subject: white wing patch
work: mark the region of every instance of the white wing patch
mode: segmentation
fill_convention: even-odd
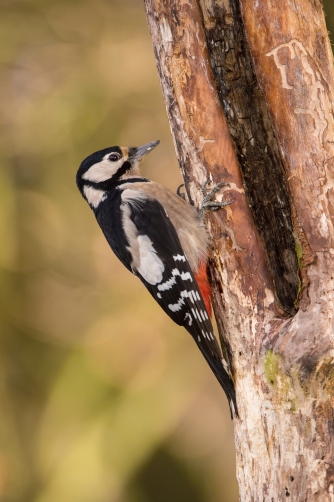
[[[165,269],[164,265],[153,246],[153,243],[147,235],[138,235],[138,230],[137,228],[131,219],[131,204],[140,201],[145,201],[146,200],[144,195],[138,197],[138,192],[127,188],[122,194],[123,204],[121,205],[123,226],[129,245],[128,249],[132,255],[133,260],[132,264],[132,268],[139,272],[139,273],[149,284],[154,285],[160,283],[163,277],[163,273]]]
[[[185,303],[181,292],[181,296],[176,304],[170,304],[168,305],[169,309],[173,312],[177,312],[177,311],[181,310],[182,306]]]
[[[211,333],[205,332],[203,329],[202,332],[204,338],[206,337],[210,342],[210,337],[214,342],[215,338],[214,336],[213,333],[209,332]]]
[[[185,319],[184,317],[185,321],[188,317],[188,325],[191,326],[192,324],[192,317],[190,313],[188,311],[185,315]]]
[[[175,261],[181,261],[186,262],[186,259],[184,255],[180,255],[178,254],[174,256],[173,257]]]
[[[158,290],[161,291],[165,291],[171,289],[176,283],[175,274],[173,274],[173,277],[167,281],[163,283],[158,285]]]
[[[149,284],[154,285],[160,283],[162,279],[164,270],[164,265],[158,256],[156,251],[153,246],[152,242],[147,235],[138,235],[137,239],[139,247],[139,255],[140,265],[136,268],[140,274]]]
[[[97,208],[101,202],[103,202],[107,197],[107,196],[106,192],[94,188],[89,186],[84,186],[83,188],[84,194],[90,206]]]
[[[203,322],[202,318],[201,317],[198,309],[196,308],[191,308],[191,310],[195,319],[197,319],[201,322]]]
[[[188,272],[183,273],[185,272],[181,273],[181,276],[182,280],[190,280],[192,282],[193,280],[190,273]]]
[[[182,280],[192,280],[191,274],[188,272],[181,272],[176,268],[172,270],[172,276],[170,279],[163,283],[158,286],[158,290],[161,291],[165,291],[170,289],[176,284],[176,280],[175,278],[177,275],[181,277]],[[191,294],[192,292],[196,301],[196,299],[195,292],[191,290]],[[190,297],[193,303],[195,301],[193,300],[190,295]]]
[[[182,306],[185,302],[184,303],[184,298],[190,298],[192,302],[192,295],[193,291],[182,290],[180,294],[180,297],[177,303],[173,304],[169,304],[168,307],[171,311],[176,312],[180,310],[181,310]],[[192,309],[194,317],[195,317],[196,320],[196,315]]]

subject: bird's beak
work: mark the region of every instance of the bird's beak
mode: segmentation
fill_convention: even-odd
[[[160,142],[158,139],[157,141],[146,144],[139,147],[133,147],[129,148],[129,159],[131,162],[133,164],[139,161],[154,149]]]

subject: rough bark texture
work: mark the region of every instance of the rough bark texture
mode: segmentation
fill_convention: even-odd
[[[333,91],[334,77],[331,50],[327,35],[321,2],[312,0],[230,0],[145,0],[147,14],[163,90],[177,152],[190,201],[198,205],[201,198],[200,186],[211,172],[214,182],[227,181],[232,185],[223,195],[238,199],[234,204],[208,217],[208,226],[212,234],[211,270],[215,312],[222,342],[232,355],[231,364],[235,378],[240,419],[234,421],[237,456],[237,472],[241,501],[309,501],[334,502],[333,434],[334,430],[333,396],[334,386],[333,334],[334,262],[333,222],[334,210],[334,150]]]
[[[293,232],[292,215],[288,186],[284,174],[284,169],[277,142],[275,138],[264,98],[254,71],[249,46],[244,31],[239,2],[232,2],[230,8],[227,4],[206,0],[199,0],[203,16],[209,54],[219,96],[236,149],[236,153],[243,176],[247,198],[250,205],[259,231],[265,243],[265,248],[275,287],[277,298],[283,310],[293,314],[298,303],[300,282],[298,274],[298,263]]]

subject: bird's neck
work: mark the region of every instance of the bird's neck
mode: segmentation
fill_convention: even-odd
[[[103,202],[108,198],[112,197],[116,190],[122,189],[122,185],[126,184],[137,183],[150,182],[150,180],[146,178],[139,176],[134,176],[126,175],[128,176],[123,176],[117,180],[108,180],[102,183],[91,183],[88,185],[84,185],[83,190],[83,194],[92,209],[96,211]]]

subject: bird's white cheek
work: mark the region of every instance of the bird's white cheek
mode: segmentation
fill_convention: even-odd
[[[139,252],[140,266],[136,268],[140,274],[149,284],[154,285],[160,283],[162,280],[164,269],[164,265],[158,256],[149,237],[145,235],[139,235],[137,239],[139,247]]]
[[[111,178],[118,170],[121,166],[123,162],[122,158],[117,162],[112,163],[106,159],[100,162],[95,164],[88,169],[84,174],[82,178],[88,181],[95,183],[103,182]]]

